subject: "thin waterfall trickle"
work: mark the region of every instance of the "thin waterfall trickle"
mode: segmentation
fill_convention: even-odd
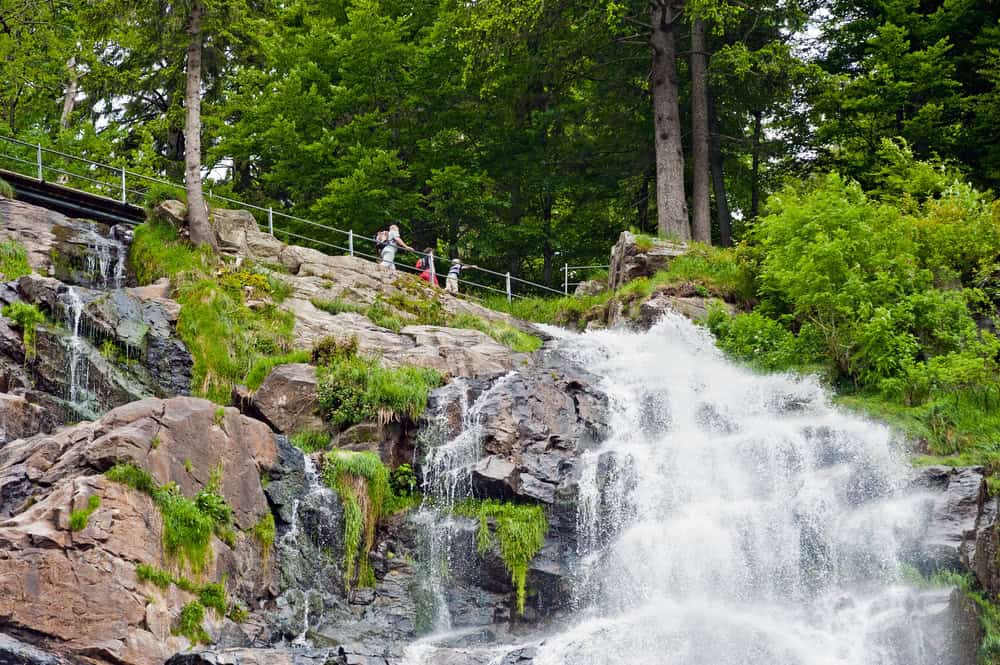
[[[107,236],[101,234],[97,229],[96,224],[91,224],[85,235],[88,251],[85,257],[85,271],[95,282],[95,286],[105,289],[119,289],[125,285],[126,269],[127,247],[117,239],[113,231]]]
[[[418,580],[422,615],[419,628],[422,632],[443,633],[453,628],[448,607],[446,589],[452,566],[452,545],[458,525],[452,510],[460,502],[472,496],[471,471],[482,455],[482,437],[481,406],[494,391],[502,390],[513,374],[508,374],[496,381],[470,405],[468,397],[468,383],[462,379],[457,379],[444,389],[439,399],[444,402],[454,400],[459,406],[461,417],[461,431],[450,440],[447,434],[446,415],[439,414],[438,421],[425,430],[422,441],[426,454],[421,466],[423,477],[422,483],[423,503],[412,518],[421,526],[419,540]]]
[[[72,332],[68,340],[67,359],[69,380],[67,390],[67,399],[72,406],[81,416],[91,412],[90,405],[91,396],[88,390],[88,365],[85,355],[85,348],[86,342],[81,335],[81,321],[84,305],[75,287],[70,286],[63,296],[67,328]]]

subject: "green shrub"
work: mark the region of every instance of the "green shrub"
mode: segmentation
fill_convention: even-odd
[[[176,283],[179,279],[194,273],[207,273],[216,262],[209,246],[195,248],[181,238],[175,228],[168,223],[156,220],[150,220],[136,227],[129,255],[129,266],[141,285],[149,284],[163,277],[168,277]]]
[[[543,545],[548,529],[548,524],[543,508],[537,505],[517,504],[492,500],[469,500],[454,507],[457,514],[478,519],[477,546],[480,554],[486,554],[496,543],[516,591],[517,611],[523,615],[526,597],[526,577],[529,564]],[[490,527],[491,521],[493,525],[492,534]]]
[[[4,179],[0,179],[0,197],[11,199],[14,198],[15,194],[14,188]]]
[[[36,329],[37,325],[45,322],[45,316],[36,306],[22,301],[18,301],[2,308],[2,315],[11,320],[15,326],[21,328],[26,361],[34,358],[36,354]]]
[[[414,494],[417,490],[417,478],[410,464],[404,463],[392,471],[390,477],[390,482],[393,492],[399,496],[409,496]]]
[[[297,433],[291,436],[289,440],[293,445],[307,454],[311,454],[325,449],[330,445],[332,437],[328,433],[322,432],[307,431]]]
[[[319,405],[324,414],[335,427],[341,428],[367,420],[377,420],[383,423],[404,418],[416,419],[426,406],[429,391],[441,385],[442,377],[438,372],[422,368],[406,367],[392,369],[384,368],[375,359],[357,355],[343,355],[330,358],[328,362],[317,369],[317,391]]]
[[[274,368],[280,365],[300,363],[309,363],[311,359],[312,353],[305,351],[296,351],[278,356],[262,357],[255,362],[246,376],[246,384],[249,389],[254,390],[260,387],[266,378]]]
[[[100,505],[101,501],[99,495],[89,495],[87,502],[87,507],[73,511],[70,516],[69,526],[71,531],[81,531],[87,526],[90,516],[95,512]]]
[[[17,279],[32,272],[27,256],[26,251],[22,244],[15,240],[10,240],[6,241],[0,241],[0,281],[12,281]]]
[[[210,637],[204,629],[202,624],[204,619],[204,607],[199,601],[195,600],[188,603],[182,607],[178,621],[178,625],[173,631],[173,634],[183,636],[188,638],[192,645],[197,644],[206,644],[210,642]]]
[[[152,477],[146,470],[131,463],[118,463],[105,472],[105,477],[110,480],[127,486],[153,497],[157,490],[157,485],[155,481]]]
[[[214,609],[218,616],[222,617],[226,615],[228,605],[224,582],[220,583],[208,583],[202,586],[198,594],[198,601],[206,608]]]
[[[329,364],[338,360],[356,355],[358,345],[357,336],[352,336],[343,342],[332,336],[323,338],[314,343],[311,353],[311,360],[313,364],[320,365]]]

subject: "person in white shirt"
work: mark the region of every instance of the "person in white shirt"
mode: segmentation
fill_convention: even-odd
[[[458,281],[460,272],[464,269],[476,268],[479,266],[473,265],[468,265],[462,264],[458,258],[453,258],[446,279],[446,290],[448,293],[457,294],[459,293],[459,285]]]
[[[395,256],[399,246],[412,252],[416,251],[401,238],[398,225],[394,224],[389,226],[389,231],[386,243],[381,252],[381,265],[388,268],[391,272],[395,272]]]

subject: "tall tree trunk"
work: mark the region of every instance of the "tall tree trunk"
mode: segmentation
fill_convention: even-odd
[[[754,111],[753,115],[754,119],[754,129],[752,145],[751,201],[750,219],[756,219],[759,214],[759,179],[760,149],[762,129],[762,111]]]
[[[676,3],[672,0],[654,0],[651,13],[652,76],[652,88],[657,178],[656,186],[657,200],[658,228],[661,235],[675,237],[681,240],[689,240],[691,236],[687,213],[684,182],[684,163],[679,112],[679,86],[676,59],[676,28],[679,18]]]
[[[71,56],[67,63],[67,68],[69,73],[69,77],[63,103],[60,121],[61,128],[65,129],[69,127],[70,119],[75,106],[75,99],[77,94],[78,86],[79,74],[77,70],[75,56]]]
[[[690,58],[691,76],[692,144],[692,223],[694,240],[707,244],[711,244],[711,224],[709,174],[708,64],[706,30],[706,22],[698,18],[693,22],[691,34],[691,54]]]
[[[718,119],[712,99],[713,95],[709,94],[709,119],[710,125],[709,158],[715,198],[717,221],[720,237],[720,244],[725,247],[732,246],[732,235],[731,214],[728,203],[724,177],[723,160]]]
[[[202,42],[201,21],[204,10],[201,0],[193,0],[191,7],[187,32],[190,40],[187,49],[186,93],[185,97],[186,111],[185,134],[185,180],[188,203],[187,211],[190,239],[193,244],[209,244],[214,250],[218,251],[203,195],[201,172],[201,147],[200,140],[201,124],[200,115]]]

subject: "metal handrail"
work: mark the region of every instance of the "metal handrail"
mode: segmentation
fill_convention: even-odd
[[[146,192],[128,186],[129,179],[160,184],[184,191],[186,187],[163,179],[129,170],[125,167],[112,166],[43,146],[39,143],[32,143],[8,136],[0,135],[0,141],[34,150],[36,154],[35,161],[0,152],[0,158],[31,166],[36,169],[35,175],[40,182],[45,182],[46,172],[82,180],[109,192],[120,192],[118,202],[130,206],[129,195],[144,197]],[[375,239],[363,234],[355,234],[353,230],[344,230],[286,213],[269,207],[265,208],[212,193],[210,188],[206,197],[212,201],[218,200],[245,209],[256,211],[267,215],[267,225],[257,222],[260,227],[273,236],[277,233],[339,251],[380,261],[381,257],[356,250],[354,244],[359,239],[376,245]],[[500,272],[477,266],[478,270],[505,280],[505,290],[462,279],[465,284],[506,295],[509,301],[522,295],[514,293],[512,286],[514,282],[547,292],[562,295],[568,292],[568,270],[575,267],[564,266],[565,279],[563,291],[512,275],[509,271]],[[334,232],[347,236],[347,247],[327,242],[318,238],[298,234],[286,229],[276,228],[274,222],[275,217],[292,220],[316,228]],[[44,163],[43,154],[49,154],[112,172],[118,177],[115,183],[111,183]],[[414,270],[409,266],[395,262],[406,270]],[[434,272],[438,276],[446,279],[446,274]],[[96,193],[103,198],[110,198]]]

